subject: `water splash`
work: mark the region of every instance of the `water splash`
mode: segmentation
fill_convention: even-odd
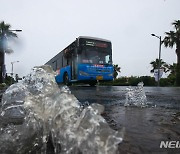
[[[126,101],[124,105],[125,106],[133,106],[142,107],[146,107],[147,105],[147,100],[143,86],[144,85],[143,82],[139,82],[141,83],[138,83],[137,87],[133,88],[131,87],[127,88],[128,93],[127,91],[126,96]]]
[[[31,73],[20,83],[10,86],[3,96],[2,101],[3,107],[2,105],[1,117],[8,119],[14,116],[14,112],[17,118],[22,119],[22,124],[17,126],[12,121],[10,126],[8,121],[1,129],[0,138],[4,137],[8,140],[4,142],[0,139],[0,152],[4,153],[8,151],[8,145],[12,144],[13,153],[30,153],[40,148],[41,153],[46,153],[47,143],[49,138],[51,139],[54,149],[54,153],[92,153],[107,154],[115,153],[117,149],[117,145],[122,141],[122,134],[119,132],[111,129],[101,114],[104,110],[103,106],[99,104],[93,104],[86,106],[82,106],[75,96],[71,94],[70,90],[66,85],[59,88],[55,81],[54,76],[55,74],[49,66],[43,66],[39,67],[34,67]]]

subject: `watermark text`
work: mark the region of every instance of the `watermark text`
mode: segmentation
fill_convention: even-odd
[[[180,148],[180,141],[161,141],[160,144],[160,148]]]

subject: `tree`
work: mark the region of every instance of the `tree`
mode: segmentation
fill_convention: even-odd
[[[150,63],[152,66],[152,70],[149,71],[152,73],[154,73],[154,70],[157,69],[158,69],[159,63],[159,59],[157,59],[155,60],[150,62]],[[163,69],[165,73],[168,72],[169,68],[168,70],[169,66],[169,65],[161,59],[160,60],[160,69]]]
[[[5,74],[5,65],[4,63],[5,53],[12,53],[13,50],[9,49],[8,50],[7,43],[7,39],[12,38],[18,37],[17,36],[17,34],[12,32],[11,29],[10,31],[11,25],[9,24],[5,24],[3,20],[1,23],[0,21],[0,82],[1,84],[4,80]]]
[[[168,78],[168,79],[171,84],[171,85],[175,85],[176,79],[176,70],[177,64],[175,63],[172,64],[174,65],[169,65],[169,69],[168,67],[170,73],[169,74],[167,78]]]
[[[172,24],[174,28],[174,31],[165,32],[166,35],[162,42],[166,48],[167,47],[173,48],[175,45],[176,50],[175,50],[177,55],[177,59],[176,74],[176,85],[179,86],[180,86],[180,20],[175,20]]]
[[[117,65],[119,64],[113,65],[114,67],[114,79],[116,79],[118,75],[118,71],[119,73],[121,68]]]
[[[167,71],[171,72],[169,73],[175,75],[176,71],[177,64],[175,63],[172,64],[174,65],[169,65],[168,68],[169,70]]]

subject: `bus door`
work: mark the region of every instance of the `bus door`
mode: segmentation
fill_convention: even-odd
[[[72,80],[76,80],[77,78],[77,57],[73,55],[72,56],[72,63],[71,76]]]

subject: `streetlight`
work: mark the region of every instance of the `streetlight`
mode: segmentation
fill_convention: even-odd
[[[161,42],[161,36],[158,36],[154,34],[150,34],[153,36],[159,39],[160,43],[159,44],[159,57],[158,70],[158,88],[160,84],[159,85],[160,75],[160,67],[161,53],[161,44],[162,40]]]
[[[12,84],[13,76],[13,67],[14,63],[20,62],[18,61],[13,61],[15,62],[11,62],[12,67],[11,74],[11,82]]]
[[[3,30],[2,28],[1,32],[2,36],[1,34],[2,48],[2,52],[0,54],[1,55],[0,62],[1,60],[0,65],[0,83],[3,83],[5,78],[5,69],[6,71],[5,66],[5,50],[6,50],[3,44],[4,40],[5,42],[6,37],[6,33],[9,32],[13,31],[18,32],[22,32],[22,30],[21,29],[11,30]]]

